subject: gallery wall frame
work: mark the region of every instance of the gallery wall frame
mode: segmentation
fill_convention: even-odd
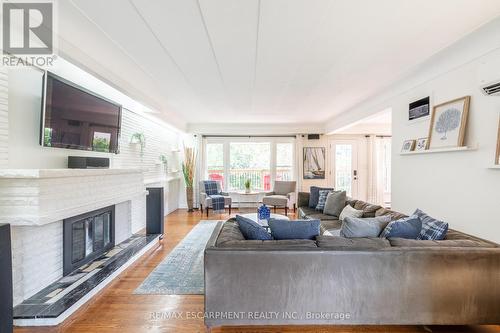
[[[465,96],[463,97],[448,101],[434,106],[430,123],[427,147],[428,150],[433,149],[438,149],[464,146],[465,134],[467,123],[471,97],[469,96]]]

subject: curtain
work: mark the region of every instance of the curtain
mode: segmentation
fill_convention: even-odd
[[[379,137],[374,135],[368,136],[368,164],[369,168],[368,191],[368,201],[385,207],[390,205],[390,183],[391,169],[390,171],[391,138],[387,137]]]

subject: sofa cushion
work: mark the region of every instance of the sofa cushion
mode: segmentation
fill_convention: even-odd
[[[322,235],[325,231],[330,231],[331,233],[335,235],[340,236],[340,234],[341,222],[338,220],[321,220],[320,230]]]
[[[291,220],[293,221],[275,219],[271,218],[268,223],[271,230],[271,233],[275,240],[300,239],[307,239],[312,240],[320,234],[320,220]]]
[[[268,233],[266,229],[257,223],[250,219],[236,214],[236,220],[238,224],[240,230],[246,240],[273,240],[272,236]]]
[[[497,245],[487,242],[467,239],[447,240],[419,240],[399,238],[389,238],[390,246],[397,247],[476,247],[493,248]]]
[[[314,214],[308,214],[307,217],[309,219],[318,219],[322,221],[334,221],[338,220],[338,218],[334,216],[322,214],[322,213],[317,212]]]
[[[391,220],[389,216],[379,216],[381,217],[367,218],[360,218],[346,217],[342,222],[340,234],[341,236],[349,238],[370,237],[378,237],[380,234]]]
[[[346,205],[342,211],[339,217],[339,219],[341,222],[344,218],[349,217],[354,217],[359,218],[363,216],[363,211],[361,210],[357,210],[350,206],[351,205]]]
[[[380,208],[375,212],[375,216],[390,216],[392,221],[398,220],[403,218],[408,217],[407,215],[394,211],[384,208]]]
[[[287,206],[288,202],[288,197],[283,195],[267,195],[262,198],[262,202],[267,205],[270,206]]]
[[[412,216],[398,220],[390,222],[380,235],[380,237],[385,238],[390,238],[395,237],[411,239],[416,239],[419,235],[422,228],[422,223],[418,215],[412,215]]]
[[[390,246],[389,240],[376,237],[374,238],[348,238],[332,236],[318,236],[316,238],[317,246],[320,248],[326,248],[330,250],[377,250],[391,247]]]
[[[420,234],[417,239],[422,240],[440,240],[444,239],[448,230],[448,223],[436,219],[430,216],[418,208],[413,214],[418,215],[422,222],[422,229]]]
[[[329,193],[326,199],[326,201],[323,212],[324,214],[334,216],[339,218],[340,214],[346,205],[346,192],[344,191],[335,191]]]
[[[322,190],[328,190],[332,191],[335,189],[331,188],[323,188],[315,186],[311,186],[310,189],[309,204],[309,208],[316,208],[319,198],[319,191]]]
[[[358,210],[362,210],[363,212],[363,217],[375,217],[375,213],[378,209],[382,208],[381,206],[372,204],[359,200],[354,204],[354,208]]]
[[[346,205],[349,205],[354,208],[355,205],[358,200],[348,197],[347,196]]]
[[[231,241],[240,241],[245,240],[245,238],[241,232],[235,218],[232,218],[227,221],[223,224],[222,228],[219,234],[216,242],[216,246],[219,246]]]
[[[217,247],[228,249],[234,248],[235,249],[252,249],[256,250],[277,249],[295,249],[300,250],[310,248],[317,248],[316,242],[313,240],[263,240],[265,241],[257,240],[235,240],[217,244]]]
[[[303,207],[299,207],[298,210],[298,217],[302,219],[304,219],[308,217],[309,215],[313,214],[317,214],[318,212],[314,209],[307,206]]]

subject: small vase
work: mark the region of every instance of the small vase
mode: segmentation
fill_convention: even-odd
[[[191,187],[186,187],[186,196],[187,202],[188,212],[193,212],[193,188]]]
[[[246,188],[245,191],[246,195],[247,194],[251,193],[251,189],[250,188]]]

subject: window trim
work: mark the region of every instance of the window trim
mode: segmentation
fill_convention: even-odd
[[[296,156],[296,137],[269,137],[237,136],[234,137],[229,136],[225,137],[203,137],[203,154],[202,161],[203,169],[202,171],[203,179],[208,179],[207,150],[207,144],[223,144],[223,164],[224,191],[228,192],[230,168],[230,142],[269,142],[271,155],[270,158],[270,164],[271,184],[274,184],[276,178],[277,156],[277,144],[284,143],[292,144],[292,180],[297,180],[297,169],[298,171]]]

